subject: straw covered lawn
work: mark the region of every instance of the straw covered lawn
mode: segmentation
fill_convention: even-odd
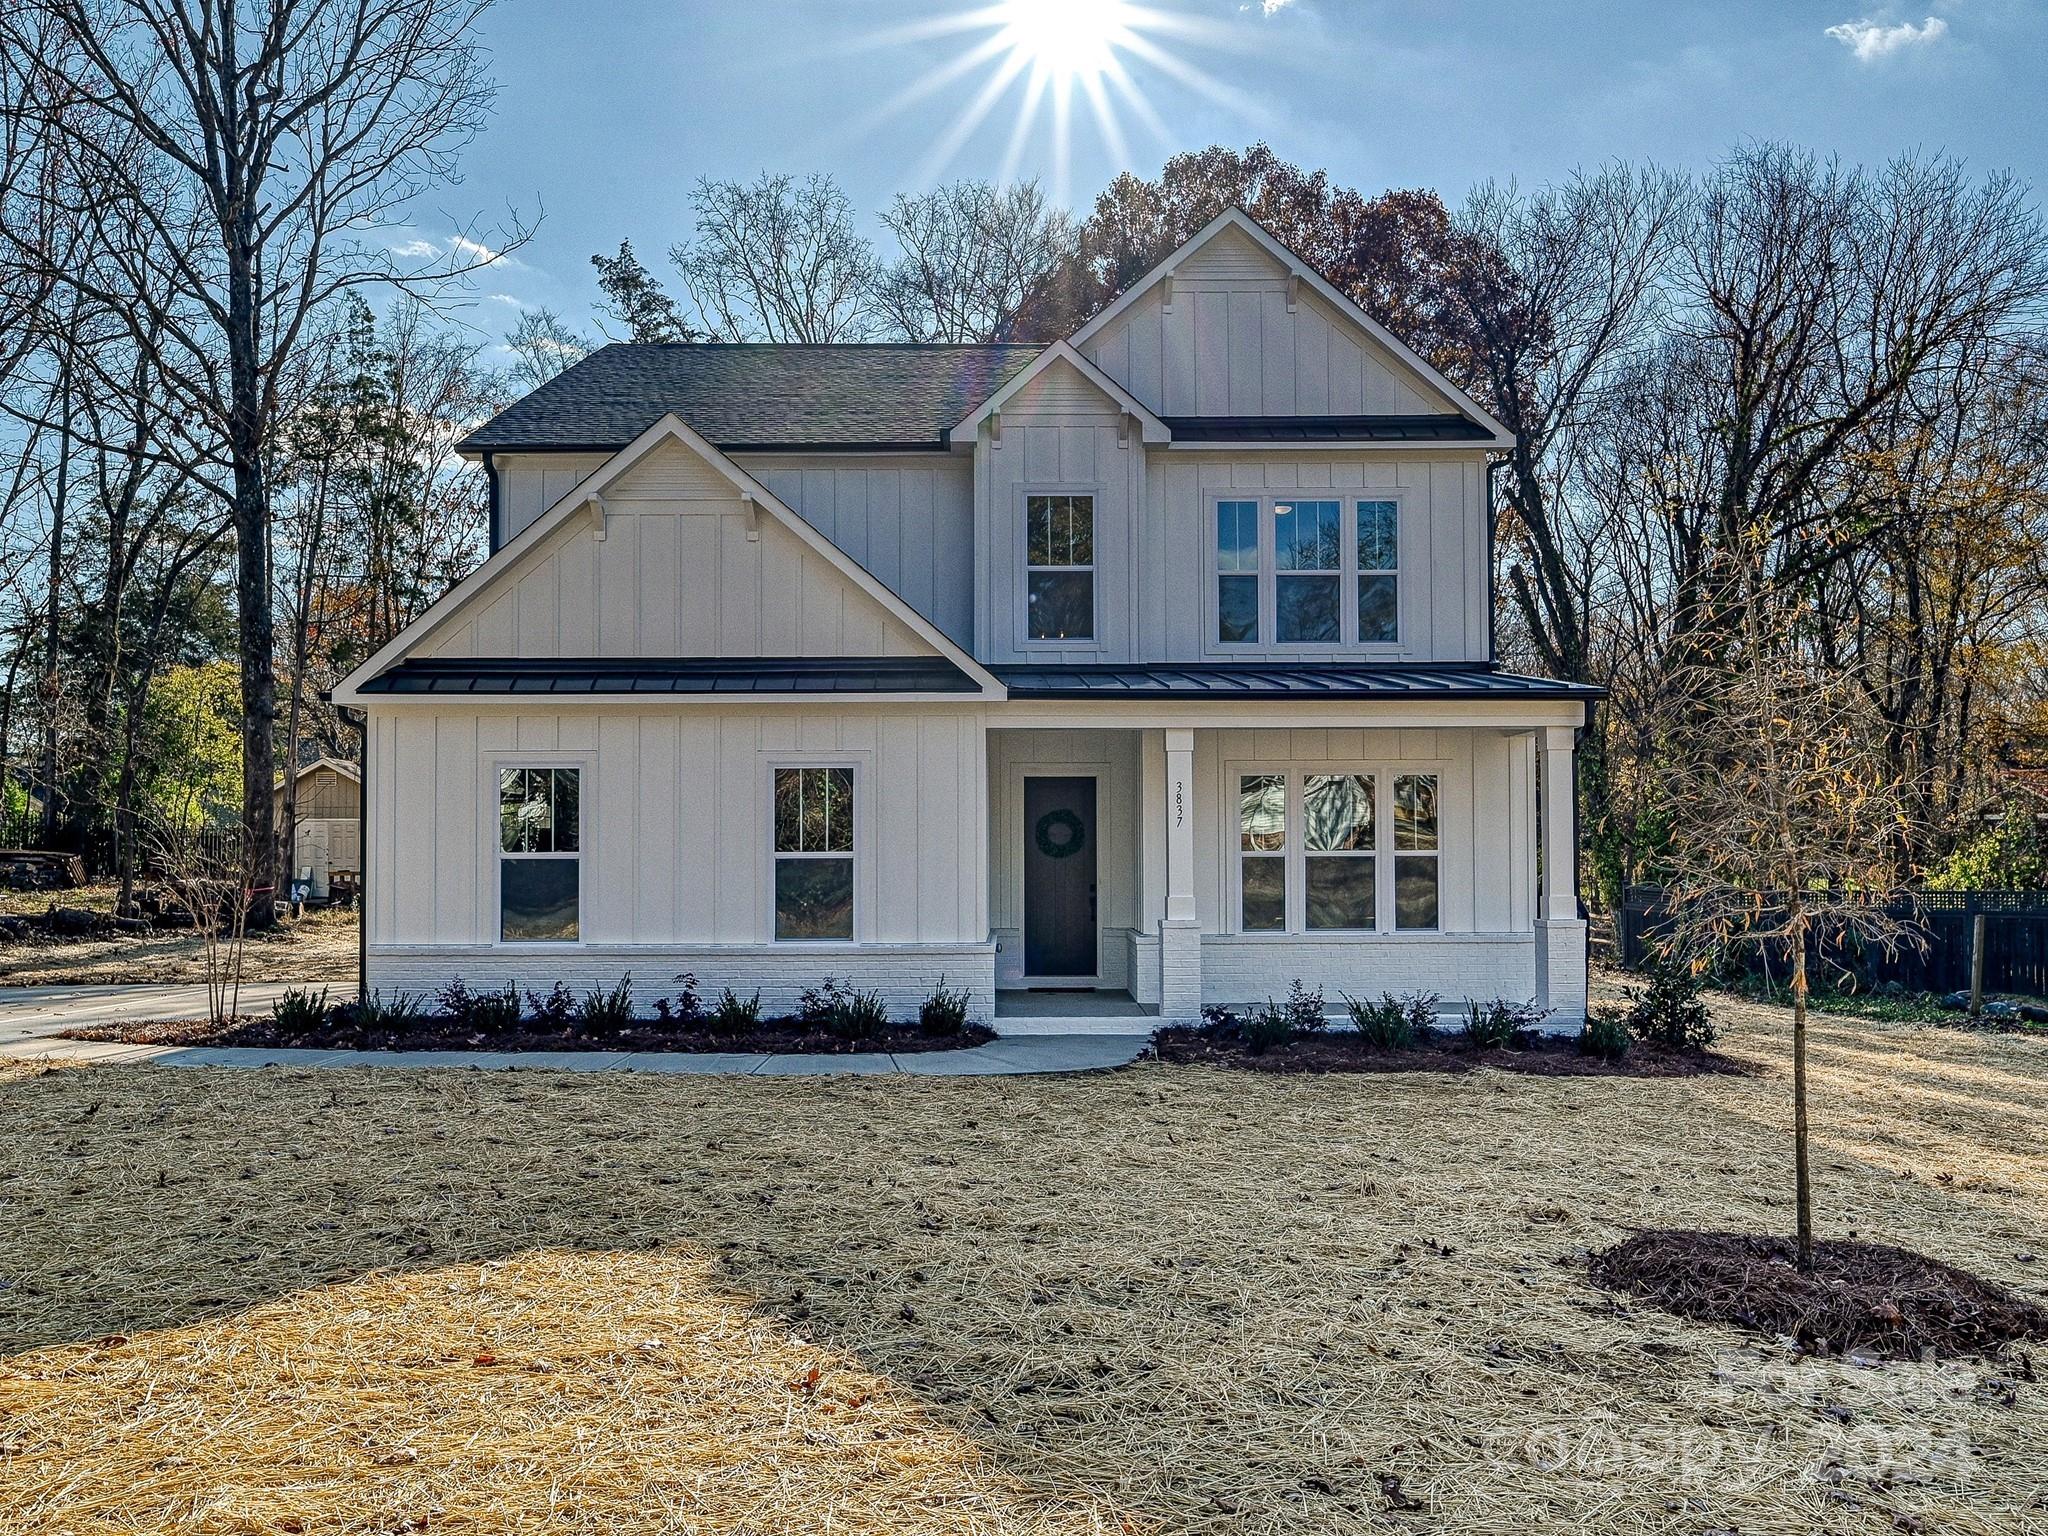
[[[2048,1529],[2048,1358],[1876,1369],[1794,1359],[1773,1346],[1652,1312],[1589,1286],[1584,1255],[1642,1224],[1782,1229],[1788,1222],[1785,1078],[1589,1079],[1471,1075],[1292,1077],[1156,1066],[1068,1079],[788,1079],[130,1068],[18,1070],[0,1082],[0,1532],[1099,1532],[2039,1532]],[[1815,1030],[1824,1231],[1904,1242],[2037,1296],[2048,1278],[2048,1047],[2012,1038],[1824,1020]],[[1781,1014],[1726,1006],[1735,1054],[1780,1063]]]

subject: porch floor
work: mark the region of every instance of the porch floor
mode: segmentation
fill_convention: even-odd
[[[1115,989],[1063,991],[1010,989],[997,991],[994,1025],[999,1035],[1048,1034],[1125,1034],[1148,1035],[1157,1024],[1158,1008],[1136,1002],[1127,990]]]

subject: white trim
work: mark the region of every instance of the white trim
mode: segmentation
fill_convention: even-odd
[[[1444,936],[1444,882],[1449,764],[1442,760],[1399,759],[1291,760],[1248,758],[1219,763],[1218,803],[1225,873],[1220,925],[1228,937],[1252,941],[1291,942],[1319,939],[1435,938]],[[1284,870],[1284,923],[1279,929],[1246,930],[1243,926],[1243,859],[1277,857],[1272,853],[1245,853],[1241,837],[1242,778],[1260,776],[1281,778],[1285,800],[1285,836],[1279,856]],[[1374,842],[1371,851],[1312,853],[1306,847],[1305,783],[1308,776],[1359,775],[1372,778]],[[1311,928],[1307,921],[1307,862],[1310,857],[1367,858],[1374,861],[1374,925],[1365,929]],[[1394,782],[1398,777],[1428,777],[1437,781],[1437,846],[1431,850],[1395,849]],[[1433,857],[1437,868],[1438,923],[1430,928],[1397,928],[1395,861],[1400,855]]]
[[[761,931],[764,943],[777,952],[847,951],[866,947],[864,923],[869,907],[862,890],[864,873],[875,866],[869,850],[869,821],[864,786],[870,754],[857,751],[804,752],[797,749],[777,749],[760,753],[759,769],[766,777],[760,833],[765,866],[762,890]],[[775,845],[775,777],[778,772],[806,769],[846,769],[852,780],[853,811],[852,848],[849,853],[779,853]],[[844,858],[851,867],[852,910],[850,939],[783,939],[776,934],[776,864],[784,857]]]
[[[1018,620],[1012,642],[1024,653],[1098,653],[1104,650],[1105,594],[1100,549],[1102,486],[1099,482],[1073,483],[1018,481],[1012,486],[1012,521],[1018,533],[1013,548],[1014,593],[1013,606]],[[1090,546],[1094,558],[1088,566],[1031,566],[1029,559],[1029,500],[1033,497],[1087,497],[1091,504]],[[1032,571],[1077,573],[1085,569],[1091,578],[1091,634],[1085,638],[1038,638],[1032,636],[1029,594]]]
[[[1204,492],[1203,607],[1202,647],[1205,655],[1221,659],[1305,662],[1364,659],[1380,661],[1410,657],[1414,649],[1404,637],[1410,632],[1411,586],[1403,543],[1411,538],[1405,513],[1405,493],[1402,489],[1308,487],[1289,492],[1217,489]],[[1280,580],[1289,573],[1278,570],[1276,503],[1332,502],[1339,506],[1339,637],[1337,641],[1281,641],[1277,636],[1277,599]],[[1366,642],[1358,638],[1358,614],[1358,507],[1363,502],[1391,502],[1396,508],[1396,640]],[[1221,504],[1250,502],[1257,506],[1257,572],[1226,572],[1221,569],[1217,541]],[[1258,584],[1258,641],[1226,642],[1219,638],[1221,577],[1254,574]]]
[[[593,847],[589,833],[596,786],[596,752],[583,749],[504,749],[481,754],[480,799],[484,813],[484,840],[490,872],[488,884],[489,936],[485,944],[494,951],[542,954],[582,949],[588,945],[587,921],[588,893],[592,889]],[[528,860],[575,860],[579,866],[576,938],[567,940],[506,940],[503,936],[501,865],[507,854],[502,845],[501,801],[503,772],[515,769],[573,769],[579,773],[577,847],[575,854],[513,855]]]
[[[1119,406],[1122,413],[1139,421],[1142,441],[1149,444],[1171,443],[1171,431],[1160,418],[1066,340],[1057,340],[1045,348],[1025,367],[952,429],[951,437],[955,447],[970,447],[982,422],[995,416],[1019,391],[1056,361],[1065,361],[1081,373],[1085,379]],[[992,441],[1000,442],[1000,428],[992,428]]]
[[[1005,698],[1003,685],[966,651],[671,411],[579,483],[331,690],[332,701],[357,706],[382,702],[384,696],[360,694],[360,687],[400,660],[453,620],[518,561],[609,488],[650,451],[668,441],[680,442],[728,481],[737,495],[766,510],[789,532],[975,681],[983,698]]]
[[[1514,439],[1504,426],[1453,383],[1336,288],[1240,207],[1232,205],[1225,210],[1067,339],[1076,349],[1119,317],[1156,283],[1171,280],[1178,265],[1223,230],[1232,226],[1241,230],[1340,313],[1473,420],[1493,434],[1493,442],[1475,441],[1466,446],[1479,449],[1513,447]]]

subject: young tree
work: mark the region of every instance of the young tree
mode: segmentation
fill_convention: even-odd
[[[702,339],[698,332],[686,323],[675,300],[645,268],[627,240],[622,240],[617,253],[610,258],[595,253],[590,260],[598,272],[598,286],[605,296],[602,312],[625,329],[625,341],[636,343],[690,342]]]
[[[1682,719],[1687,742],[1665,770],[1673,875],[1666,887],[1677,949],[1701,961],[1723,947],[1746,946],[1789,959],[1793,1012],[1792,1036],[1796,1231],[1799,1268],[1813,1268],[1814,1226],[1809,1140],[1807,1045],[1810,953],[1823,943],[1853,942],[1891,952],[1918,940],[1918,930],[1897,905],[1910,874],[1896,859],[1909,808],[1877,745],[1865,697],[1847,677],[1819,662],[1796,603],[1768,604],[1754,591],[1743,607],[1739,649],[1723,665],[1697,665],[1678,680],[1690,706]]]
[[[374,283],[440,283],[502,254],[465,237],[428,265],[405,267],[373,232],[414,192],[452,172],[456,151],[479,128],[491,97],[472,29],[488,0],[27,0],[0,14],[0,50],[16,61],[8,110],[32,117],[59,173],[44,193],[87,220],[85,259],[52,260],[34,225],[0,224],[12,261],[40,268],[49,285],[126,319],[138,344],[147,336],[197,455],[222,467],[211,479],[231,508],[236,550],[240,673],[246,731],[242,817],[258,884],[275,886],[276,856],[272,808],[276,721],[268,469],[288,366],[314,318],[339,293]]]
[[[876,262],[871,243],[854,228],[852,202],[830,176],[763,175],[756,184],[700,179],[691,197],[697,223],[693,242],[672,248],[671,257],[690,293],[704,329],[714,340],[820,344],[866,340],[874,331],[871,296]]]

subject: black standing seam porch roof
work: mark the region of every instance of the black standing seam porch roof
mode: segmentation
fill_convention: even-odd
[[[707,695],[978,693],[979,685],[949,659],[934,657],[845,658],[509,659],[431,658],[400,662],[363,685],[364,693],[409,696],[466,696],[471,697],[600,694]]]
[[[1596,700],[1605,692],[1592,686],[1498,671],[1483,665],[1228,662],[1212,664],[1167,664],[1066,666],[998,665],[989,667],[1015,698],[1062,699],[1272,700],[1291,699]]]
[[[1493,434],[1461,413],[1433,414],[1328,416],[1172,416],[1162,418],[1176,443],[1243,442],[1304,443],[1367,441],[1406,441],[1489,442]]]

